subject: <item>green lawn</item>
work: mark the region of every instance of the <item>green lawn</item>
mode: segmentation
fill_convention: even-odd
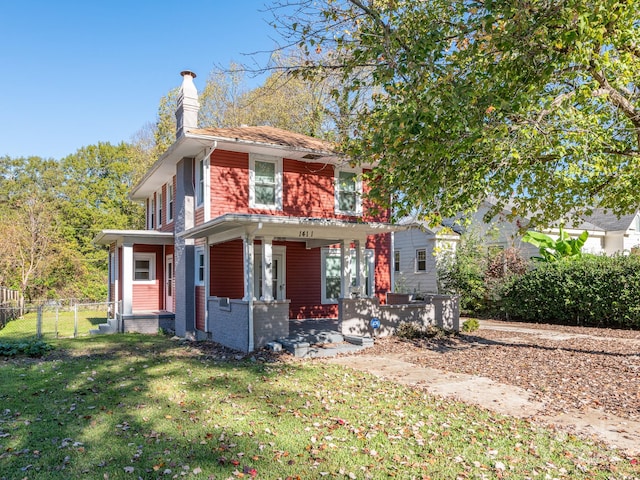
[[[639,478],[640,472],[635,460],[560,431],[552,431],[466,405],[432,397],[417,389],[410,389],[357,372],[319,362],[277,362],[221,360],[210,356],[196,344],[182,344],[161,336],[113,335],[51,342],[57,347],[46,359],[0,359],[0,479],[53,479],[86,478],[132,479],[143,478],[256,478],[265,479],[354,478],[444,479],[471,478]]]
[[[42,339],[73,338],[75,329],[75,314],[73,309],[44,308],[42,316]],[[20,318],[9,321],[5,327],[0,330],[0,342],[4,341],[21,340],[35,337],[37,332],[37,311],[31,311]],[[91,329],[97,329],[99,323],[107,323],[106,304],[100,309],[78,309],[78,323],[77,332],[78,336],[87,336]]]

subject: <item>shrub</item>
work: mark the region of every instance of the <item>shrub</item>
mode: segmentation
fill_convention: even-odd
[[[470,333],[478,330],[480,326],[479,322],[476,318],[472,318],[464,321],[461,328],[463,332]]]
[[[38,341],[20,342],[0,342],[0,356],[11,357],[18,355],[26,355],[32,357],[38,357],[42,356],[54,348],[43,341],[39,340]]]
[[[408,340],[412,340],[426,338],[439,338],[444,337],[451,332],[446,331],[441,328],[433,326],[426,326],[413,322],[403,322],[398,325],[395,332],[395,336]]]
[[[620,255],[612,257],[598,256],[587,256],[569,261],[562,261],[538,264],[535,269],[508,281],[502,291],[502,309],[509,318],[527,321],[541,321],[567,324],[635,328],[640,328],[640,259],[636,256],[625,256]]]
[[[488,250],[478,235],[473,232],[469,232],[462,237],[460,244],[455,252],[448,252],[438,259],[437,268],[440,293],[460,295],[460,309],[462,314],[471,315],[479,315],[492,314],[498,310],[503,286],[511,277],[523,274],[528,268],[531,263],[522,256],[520,250],[512,247],[496,251]]]
[[[485,308],[486,290],[484,279],[487,260],[485,248],[480,239],[475,233],[469,232],[463,236],[455,252],[446,252],[437,260],[437,269],[439,288],[440,293],[449,294],[455,294],[460,296],[460,308],[462,312],[478,312]]]

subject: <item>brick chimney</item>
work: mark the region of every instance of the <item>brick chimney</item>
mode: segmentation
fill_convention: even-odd
[[[184,70],[181,73],[183,80],[178,96],[176,113],[175,114],[177,122],[176,139],[180,138],[184,135],[186,130],[197,128],[198,124],[198,115],[199,107],[198,94],[193,79],[197,76],[193,72]]]

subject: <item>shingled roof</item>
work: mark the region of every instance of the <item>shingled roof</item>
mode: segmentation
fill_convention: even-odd
[[[632,224],[636,216],[636,213],[629,214],[620,216],[620,219],[614,214],[609,211],[608,212],[604,209],[596,208],[591,215],[582,217],[591,223],[596,225],[606,231],[626,231]]]
[[[224,128],[208,128],[190,129],[189,134],[201,135],[234,141],[256,143],[268,145],[275,145],[299,149],[310,150],[335,155],[332,144],[326,141],[302,134],[268,126],[240,126],[242,127]]]

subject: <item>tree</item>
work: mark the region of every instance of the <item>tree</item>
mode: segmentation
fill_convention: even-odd
[[[270,72],[263,84],[250,90],[246,84],[246,68],[232,63],[227,70],[217,68],[211,71],[199,95],[200,110],[198,116],[198,124],[202,127],[224,128],[245,125],[267,125],[322,138],[335,137],[338,130],[344,130],[346,108],[337,108],[344,105],[344,99],[333,100],[331,93],[337,91],[336,80],[305,78],[287,73],[290,67],[299,63],[294,54],[283,58],[275,57],[270,66],[260,73]],[[149,157],[157,159],[175,140],[175,115],[178,89],[174,89],[161,99],[158,110],[158,115],[152,135],[143,131],[139,132],[137,144],[142,151],[149,152]],[[149,142],[151,135],[155,139],[152,146]]]
[[[0,276],[7,284],[17,287],[21,293],[23,298],[32,299],[36,293],[33,287],[35,281],[45,279],[45,273],[53,259],[51,248],[58,239],[58,226],[51,205],[44,199],[40,197],[31,197],[18,202],[15,209],[11,211],[5,210],[0,221],[0,228],[3,233],[0,242]]]
[[[555,222],[568,212],[587,213],[595,206],[607,208],[618,214],[635,210],[640,203],[640,90],[636,78],[640,69],[640,3],[633,0],[370,0],[306,0],[298,2],[285,2],[274,8],[274,23],[290,46],[306,48],[306,53],[331,52],[318,60],[297,66],[293,71],[304,77],[340,72],[345,80],[360,72],[361,80],[346,87],[355,91],[365,86],[376,89],[369,103],[358,111],[353,137],[343,148],[355,161],[379,162],[370,175],[375,180],[369,196],[384,204],[392,203],[398,213],[416,212],[435,222],[476,208],[483,199],[492,195],[496,205],[491,215],[509,205],[513,216],[530,216],[533,225]]]

